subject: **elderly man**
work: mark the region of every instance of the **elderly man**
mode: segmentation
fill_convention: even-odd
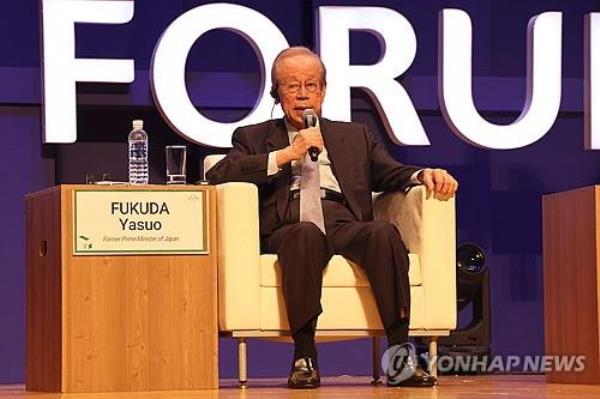
[[[326,90],[326,69],[319,57],[307,48],[293,47],[282,51],[277,57],[271,70],[273,85],[271,94],[281,105],[285,116],[284,120],[270,120],[256,125],[239,128],[233,133],[233,146],[228,155],[207,173],[208,180],[214,184],[230,181],[254,182],[259,188],[261,249],[264,253],[277,253],[282,275],[282,286],[294,348],[292,366],[288,384],[289,388],[313,388],[320,385],[316,348],[314,339],[317,319],[322,310],[320,302],[323,269],[334,254],[340,254],[362,266],[367,274],[390,346],[402,344],[408,340],[410,300],[408,273],[408,252],[396,228],[388,222],[373,221],[371,192],[403,190],[411,185],[422,184],[439,199],[444,200],[454,195],[458,185],[455,179],[444,170],[412,167],[399,163],[375,140],[366,126],[357,123],[335,122],[319,117],[314,126],[306,128],[302,114],[311,109],[319,116]],[[399,384],[405,386],[432,386],[436,380],[416,365],[412,365],[413,376]]]

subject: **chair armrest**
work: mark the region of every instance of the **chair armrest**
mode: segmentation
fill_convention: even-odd
[[[234,182],[217,185],[218,266],[219,327],[221,331],[226,331],[250,329],[255,330],[260,328],[260,254],[258,200],[258,193],[257,188],[254,184]]]
[[[428,328],[455,329],[457,308],[456,295],[456,239],[455,200],[441,201],[432,197],[426,199],[426,189],[422,186],[415,186],[408,193],[400,192],[388,193],[377,195],[374,199],[374,206],[375,218],[390,221],[398,228],[402,238],[409,251],[418,255],[420,260],[422,285],[424,290],[425,304],[425,321]]]

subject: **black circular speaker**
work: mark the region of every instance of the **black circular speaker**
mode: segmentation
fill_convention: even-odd
[[[473,299],[481,294],[481,283],[484,277],[486,258],[484,251],[478,246],[471,243],[459,245],[456,256],[457,271],[457,303],[459,311],[466,307]]]
[[[458,269],[463,272],[477,274],[482,272],[485,267],[486,259],[484,251],[476,245],[471,243],[459,245],[457,251],[456,260]]]

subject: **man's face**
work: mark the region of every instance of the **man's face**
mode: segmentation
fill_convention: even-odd
[[[321,81],[321,70],[319,61],[310,55],[304,54],[299,54],[283,58],[279,63],[277,69],[278,92],[283,111],[288,121],[298,129],[303,129],[303,125],[302,114],[305,109],[312,108],[320,117],[321,109],[325,94],[325,88]]]

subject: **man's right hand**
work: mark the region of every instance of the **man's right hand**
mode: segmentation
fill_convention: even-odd
[[[320,153],[324,147],[324,142],[320,130],[316,127],[300,130],[294,138],[294,140],[292,144],[284,149],[277,152],[276,157],[278,167],[279,167],[294,160],[304,159],[310,147],[317,147]]]

